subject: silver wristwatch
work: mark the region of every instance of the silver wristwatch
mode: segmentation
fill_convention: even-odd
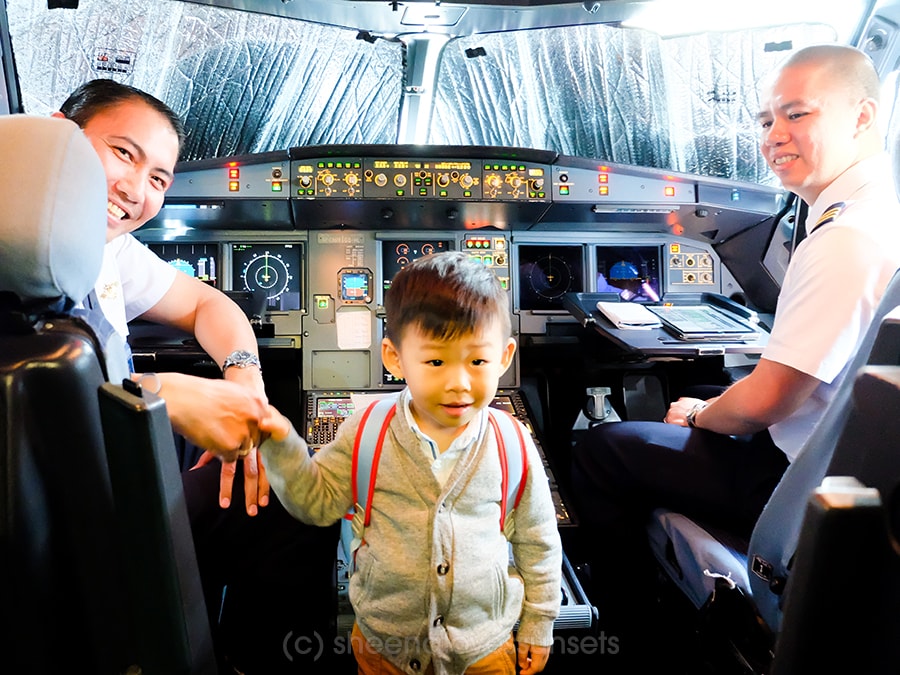
[[[236,350],[227,356],[222,365],[222,369],[223,373],[232,366],[240,368],[245,368],[251,366],[255,366],[261,370],[261,364],[257,355],[245,350]]]
[[[707,402],[702,402],[697,404],[696,404],[690,409],[686,415],[686,422],[688,427],[693,428],[698,428],[695,421],[697,414],[707,407]]]

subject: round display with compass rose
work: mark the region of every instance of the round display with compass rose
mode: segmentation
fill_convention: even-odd
[[[562,309],[562,297],[569,292],[580,292],[582,288],[582,263],[580,246],[564,246],[527,245],[519,247],[519,267],[518,272],[520,295],[520,310],[541,310]]]
[[[259,254],[254,254],[244,266],[241,276],[245,289],[249,291],[259,290],[265,292],[267,299],[271,300],[275,299],[288,290],[292,276],[289,264],[279,255],[266,251]]]

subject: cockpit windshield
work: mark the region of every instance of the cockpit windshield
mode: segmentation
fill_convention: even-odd
[[[188,134],[181,159],[196,160],[270,151],[305,145],[414,143],[523,147],[600,160],[773,185],[773,180],[757,150],[757,80],[790,50],[810,43],[852,40],[868,12],[867,0],[843,3],[797,2],[787,11],[770,12],[755,4],[728,3],[730,24],[702,22],[723,13],[688,2],[628,2],[527,4],[517,12],[505,1],[503,24],[492,24],[489,4],[407,3],[394,13],[387,3],[330,1],[253,3],[253,13],[235,8],[242,3],[163,0],[81,0],[76,9],[50,9],[44,0],[7,0],[9,26],[25,112],[41,115],[54,111],[77,85],[95,77],[113,77],[150,92],[167,102],[185,120]],[[488,19],[473,28],[461,18],[480,12]],[[786,24],[760,26],[763,17],[781,16]],[[265,7],[282,5],[280,17]]]

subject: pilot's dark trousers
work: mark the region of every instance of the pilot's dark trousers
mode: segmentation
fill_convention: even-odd
[[[241,466],[236,472],[231,507],[223,510],[218,504],[220,463],[215,461],[199,469],[183,472],[183,482],[207,607],[222,672],[263,673],[302,673],[325,672],[330,667],[328,650],[317,646],[332,646],[336,605],[334,575],[339,526],[323,528],[303,524],[287,513],[274,494],[270,492],[270,503],[254,517],[248,516],[245,509]],[[295,649],[296,645],[315,645],[316,649]]]
[[[644,622],[654,586],[655,568],[645,529],[652,509],[663,506],[747,539],[758,517],[789,463],[783,453],[774,445],[767,431],[739,438],[658,422],[637,421],[602,424],[585,433],[573,450],[572,477],[573,496],[581,526],[581,540],[591,568],[591,594],[603,625],[613,629],[632,630]]]

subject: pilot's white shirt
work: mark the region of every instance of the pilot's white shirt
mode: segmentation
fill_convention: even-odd
[[[176,269],[160,258],[129,233],[117,237],[105,245],[101,270],[95,288],[95,293],[106,318],[123,338],[128,336],[128,322],[144,313],[159,302],[175,281]]]
[[[778,301],[772,333],[762,357],[786,365],[822,380],[813,394],[794,414],[768,428],[773,440],[792,462],[822,416],[849,368],[849,364],[874,315],[875,310],[887,284],[900,265],[900,206],[896,200],[889,158],[883,154],[862,161],[850,168],[825,189],[809,210],[807,228],[813,227],[830,206],[838,202],[844,203],[836,218],[812,229],[796,250],[789,265]]]

